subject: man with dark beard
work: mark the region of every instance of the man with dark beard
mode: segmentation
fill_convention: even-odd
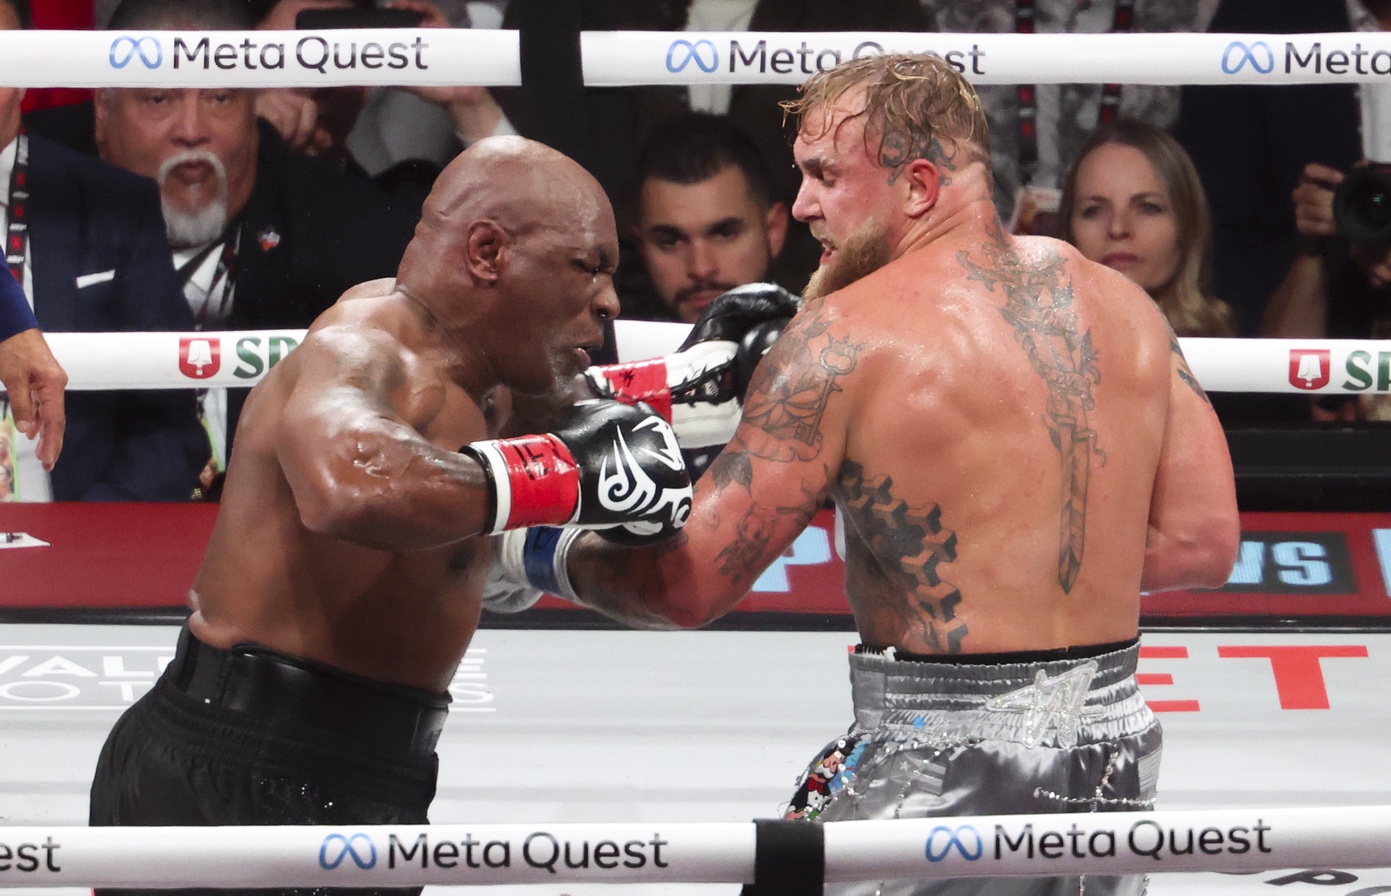
[[[993,206],[987,125],[972,87],[939,57],[893,55],[860,59],[812,77],[790,110],[800,118],[794,152],[804,180],[793,210],[825,247],[802,308],[754,372],[735,437],[697,485],[691,517],[677,540],[652,548],[615,550],[577,532],[507,536],[502,556],[513,573],[628,624],[652,628],[699,627],[729,611],[831,498],[843,522],[846,590],[862,642],[850,659],[855,725],[813,761],[789,814],[822,820],[1132,810],[1153,804],[1162,735],[1135,682],[1141,591],[1223,585],[1234,563],[1240,535],[1232,468],[1219,423],[1157,307],[1134,283],[1056,240],[1007,234]],[[833,894],[1078,893],[1081,880],[1061,878],[832,884]],[[1143,879],[1087,876],[1086,893],[1139,893]]]

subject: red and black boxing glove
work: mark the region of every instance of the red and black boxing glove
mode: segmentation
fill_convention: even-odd
[[[485,531],[492,534],[529,525],[568,525],[627,533],[640,537],[672,532],[683,526],[692,506],[692,485],[670,424],[646,405],[631,405],[609,400],[583,401],[557,414],[553,433],[473,442],[460,450],[476,458],[488,480],[489,507]]]
[[[799,308],[801,299],[773,283],[752,283],[724,293],[707,307],[675,354],[643,361],[591,367],[585,375],[597,394],[627,403],[645,402],[671,422],[681,447],[690,449],[727,444],[737,427],[747,386],[758,363]]]

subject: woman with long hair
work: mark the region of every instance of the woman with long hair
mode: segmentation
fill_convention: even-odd
[[[1124,118],[1098,127],[1080,152],[1064,182],[1059,215],[1063,236],[1088,258],[1116,269],[1145,289],[1158,304],[1178,336],[1237,336],[1236,318],[1230,307],[1212,294],[1212,240],[1208,204],[1194,165],[1181,145],[1163,129],[1142,120]]]

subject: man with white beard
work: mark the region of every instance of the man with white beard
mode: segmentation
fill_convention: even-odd
[[[290,150],[273,128],[255,117],[255,91],[242,89],[141,87],[97,90],[94,106],[94,143],[101,158],[158,181],[169,242],[197,328],[215,331],[305,327],[355,283],[393,275],[420,211],[402,212],[371,184]],[[128,33],[153,30],[241,30],[250,27],[241,10],[213,0],[126,0],[113,13],[106,29]],[[202,399],[202,415],[214,449],[203,479],[206,494],[216,496],[246,389],[209,390]]]
[[[5,235],[4,293],[28,316],[18,325],[0,326],[0,339],[34,322],[50,333],[187,329],[192,324],[163,244],[161,220],[154,187],[144,180],[21,129],[22,88],[0,87],[0,217]],[[48,442],[16,437],[35,423],[23,397],[0,392],[0,438],[15,448],[0,458],[0,480],[8,485],[3,501],[185,501],[195,487],[208,444],[197,422],[193,391],[77,390],[66,396],[67,431],[48,429]],[[29,5],[23,0],[0,0],[0,31],[29,27]],[[8,369],[0,356],[0,371],[11,384],[22,383]],[[51,411],[61,416],[62,406],[51,392],[56,382],[50,379]]]

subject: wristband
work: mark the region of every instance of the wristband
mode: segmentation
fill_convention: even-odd
[[[39,326],[28,299],[20,285],[9,272],[5,271],[0,276],[0,342],[20,333]]]
[[[506,530],[538,525],[571,523],[579,509],[579,472],[571,453],[555,435],[543,434],[509,439],[490,440],[471,443],[465,447],[480,463],[489,481],[489,503],[486,534],[497,534]]]
[[[593,385],[614,399],[630,406],[644,401],[656,412],[669,422],[672,418],[672,399],[666,360],[660,357],[638,362],[592,367],[589,371]]]
[[[569,549],[584,530],[569,527],[561,528],[543,526],[505,532],[502,537],[498,560],[508,575],[515,579],[523,579],[533,586],[545,592],[578,603],[578,597],[570,580],[567,566]]]

